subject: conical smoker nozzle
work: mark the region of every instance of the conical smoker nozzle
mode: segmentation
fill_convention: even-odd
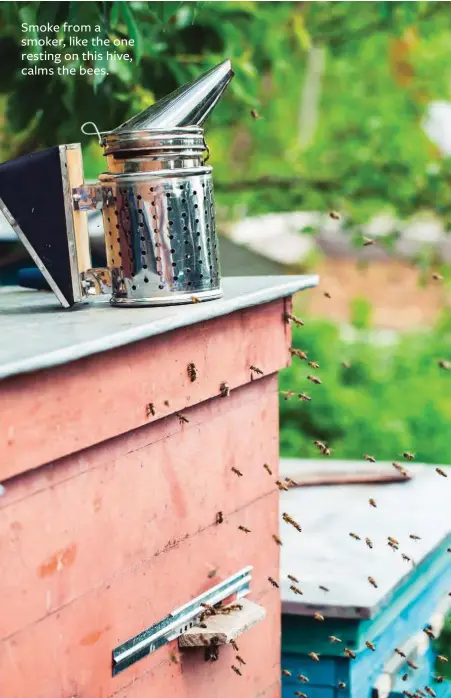
[[[150,107],[110,132],[110,134],[129,133],[134,131],[153,130],[166,130],[174,128],[192,126],[201,126],[206,120],[225,90],[234,75],[230,60],[225,61],[211,69],[195,80],[179,88]]]

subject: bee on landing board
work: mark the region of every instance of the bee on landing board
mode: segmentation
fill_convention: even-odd
[[[190,422],[189,421],[189,420],[185,415],[180,412],[177,412],[175,413],[179,420],[179,421],[181,424]]]
[[[187,370],[188,376],[191,382],[192,382],[196,381],[198,374],[197,369],[194,363],[190,362],[187,367]]]
[[[261,369],[254,365],[251,365],[250,368],[251,371],[258,375],[264,375],[264,373]]]
[[[231,668],[237,675],[242,676],[242,672],[236,666],[232,665],[231,664]]]
[[[243,475],[243,473],[236,468],[234,467],[231,468],[231,469],[238,477],[242,477]]]
[[[146,407],[146,415],[147,417],[151,416],[155,416],[155,410],[154,403],[149,403]]]
[[[279,481],[281,480],[276,480],[275,483],[281,491],[288,491],[288,487],[286,483]]]
[[[264,465],[263,463],[263,466],[270,476],[271,474],[272,476],[272,471],[269,465],[265,463]]]
[[[277,545],[282,546],[282,542],[280,538],[276,534],[272,534],[272,537],[274,541],[275,541]]]
[[[227,382],[222,382],[220,385],[219,391],[220,397],[226,397],[230,396],[230,388]]]
[[[221,511],[217,512],[215,522],[216,524],[220,524],[223,523],[224,519],[223,517],[223,513],[224,512]]]
[[[246,665],[245,659],[244,661],[239,655],[236,655],[236,658],[239,663],[243,665]]]
[[[231,641],[230,639],[230,644],[235,651],[236,652],[240,651],[239,650],[237,643],[232,639]]]

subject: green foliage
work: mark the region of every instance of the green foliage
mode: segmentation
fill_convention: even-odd
[[[451,18],[446,2],[361,2],[357,13],[353,2],[143,2],[133,0],[129,2],[0,2],[0,92],[7,95],[3,127],[0,100],[1,156],[5,158],[40,147],[80,139],[86,147],[93,140],[79,134],[84,121],[94,121],[102,131],[112,128],[181,84],[193,78],[227,56],[232,59],[236,75],[223,101],[208,122],[208,139],[216,172],[218,203],[231,209],[243,203],[253,212],[301,209],[324,210],[331,207],[344,211],[353,222],[362,222],[375,212],[388,211],[402,218],[421,209],[434,209],[451,222],[451,159],[442,158],[421,129],[422,116],[429,101],[449,99],[451,71],[448,55]],[[103,37],[132,38],[135,42],[133,63],[109,63],[109,76],[56,76],[39,79],[21,75],[21,21],[100,24]],[[311,141],[302,145],[301,103],[308,67],[308,54],[311,47],[324,47],[325,66],[320,88],[317,120]],[[87,176],[94,177],[103,169],[100,149],[90,155]],[[254,121],[249,112],[255,107],[263,118]]]
[[[356,329],[369,329],[372,325],[373,308],[371,303],[365,297],[357,297],[352,300],[350,305],[351,323]]]
[[[367,452],[379,460],[397,460],[405,450],[416,453],[417,461],[429,463],[451,463],[451,441],[449,437],[449,426],[451,422],[451,372],[439,368],[438,360],[451,358],[451,335],[449,321],[447,316],[434,331],[403,336],[389,347],[368,341],[367,333],[361,333],[355,341],[346,341],[341,338],[339,329],[327,321],[310,320],[301,328],[293,327],[293,346],[308,353],[308,358],[321,364],[316,372],[322,381],[322,385],[314,385],[305,378],[314,371],[304,362],[294,356],[292,365],[280,374],[280,390],[294,390],[298,393],[307,392],[312,398],[311,402],[302,402],[293,397],[289,400],[281,399],[281,454],[286,457],[321,457],[312,442],[317,438],[332,447],[334,458],[361,459]]]

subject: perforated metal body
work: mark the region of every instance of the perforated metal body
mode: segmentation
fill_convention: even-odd
[[[108,266],[111,271],[113,294],[111,303],[115,305],[158,305],[186,303],[217,298],[221,296],[218,252],[215,225],[215,213],[211,167],[204,166],[203,157],[206,149],[201,128],[178,130],[173,135],[151,132],[123,136],[123,144],[107,137],[105,141],[109,172],[100,176],[103,193],[103,212]]]

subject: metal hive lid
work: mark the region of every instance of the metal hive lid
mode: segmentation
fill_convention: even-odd
[[[144,111],[129,120],[109,133],[115,135],[152,130],[166,130],[183,127],[194,126],[201,126],[210,114],[234,75],[231,65],[230,60],[225,60],[193,81],[179,88]]]

